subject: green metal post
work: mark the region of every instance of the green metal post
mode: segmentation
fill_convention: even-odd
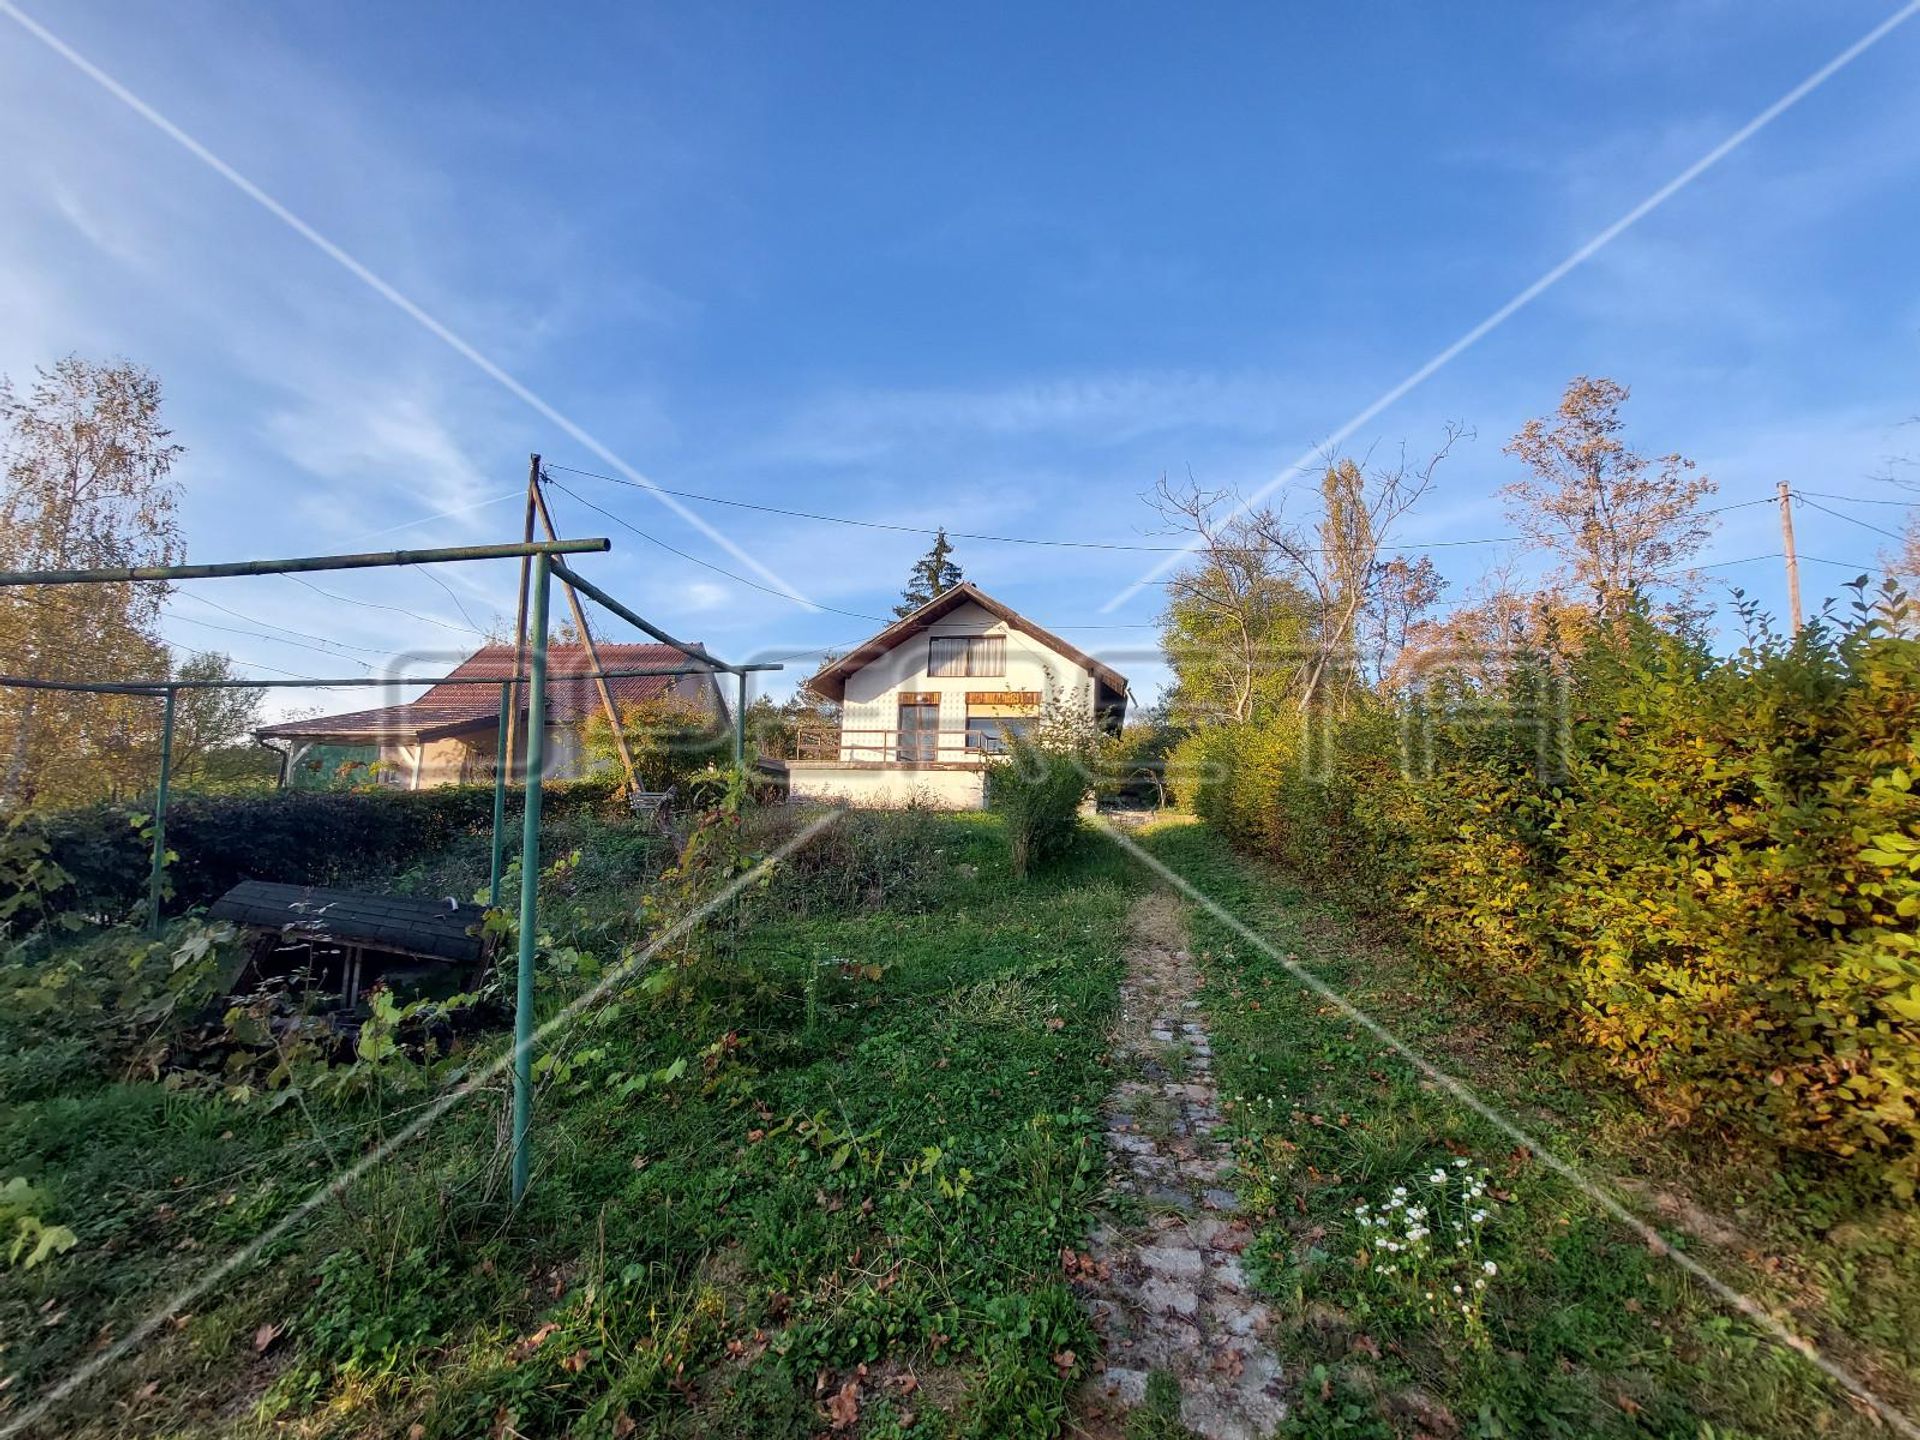
[[[148,923],[150,933],[158,935],[161,923],[161,904],[166,852],[165,821],[169,798],[171,758],[176,711],[177,689],[170,686],[165,692],[160,758],[154,811],[152,819],[152,857],[150,873],[148,903]]]
[[[537,553],[533,560],[529,644],[529,691],[525,743],[526,768],[525,772],[514,1063],[513,1112],[512,1199],[517,1205],[527,1189],[530,1165],[531,1077],[534,1018],[534,963],[537,927],[537,906],[548,655],[548,605],[551,563],[547,553]]]
[[[744,769],[744,760],[747,696],[747,675],[743,672],[737,675],[736,710],[733,755],[734,769],[739,770]]]
[[[512,691],[511,683],[502,684],[496,742],[496,757],[491,839],[490,909],[500,905],[504,854],[505,795],[510,758],[507,751],[507,737]]]

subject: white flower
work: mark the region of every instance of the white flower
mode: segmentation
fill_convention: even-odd
[[[1484,1262],[1482,1267],[1485,1273],[1490,1276],[1497,1274],[1497,1265],[1493,1262],[1489,1260]]]
[[[1463,1169],[1468,1165],[1468,1161],[1465,1157],[1455,1158],[1453,1162],[1454,1168]]]
[[[1487,1218],[1488,1212],[1483,1209],[1473,1211],[1470,1217],[1473,1224],[1477,1225],[1483,1223]]]
[[[1458,1284],[1452,1285],[1452,1291],[1455,1295],[1459,1295],[1463,1293],[1462,1286]]]
[[[1484,1278],[1475,1279],[1475,1289],[1480,1290],[1485,1288],[1486,1282]]]
[[[1444,1169],[1435,1169],[1428,1178],[1430,1184],[1441,1185],[1445,1185],[1447,1177]]]
[[[1408,1193],[1405,1186],[1396,1186],[1392,1193],[1396,1197],[1404,1197]]]

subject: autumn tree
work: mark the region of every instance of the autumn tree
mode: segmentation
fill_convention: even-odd
[[[942,527],[928,552],[913,564],[901,601],[893,608],[896,617],[905,617],[960,584],[964,578],[960,566],[951,559],[953,549]]]
[[[1169,607],[1162,617],[1162,642],[1177,675],[1172,707],[1180,720],[1248,720],[1283,703],[1304,711],[1381,683],[1411,628],[1437,599],[1443,583],[1429,562],[1382,557],[1392,527],[1431,490],[1438,469],[1466,429],[1450,424],[1436,450],[1422,461],[1410,461],[1404,449],[1391,463],[1375,464],[1331,455],[1322,471],[1316,516],[1298,524],[1274,506],[1248,504],[1229,492],[1159,484],[1151,501],[1172,529],[1190,536],[1195,558],[1168,583]]]
[[[0,538],[12,569],[143,566],[173,563],[181,553],[172,467],[182,451],[161,421],[161,388],[156,376],[128,362],[98,363],[72,355],[43,370],[25,391],[0,376],[0,459],[7,487],[0,503]],[[0,690],[0,741],[9,757],[0,792],[8,807],[79,801],[132,788],[158,726],[158,702],[146,697]],[[103,680],[144,678],[167,673],[167,650],[157,628],[166,586],[145,584],[12,588],[0,593],[0,657],[9,671],[43,678]]]
[[[1689,565],[1711,534],[1698,506],[1718,488],[1678,453],[1648,458],[1624,442],[1622,410],[1631,392],[1610,378],[1579,376],[1569,383],[1553,416],[1531,420],[1503,448],[1524,463],[1529,475],[1504,487],[1509,521],[1559,562],[1551,583],[1588,597],[1599,616],[1611,618],[1623,614],[1636,595],[1649,596],[1661,590],[1687,595],[1696,581]]]
[[[1165,702],[1171,719],[1184,724],[1241,723],[1271,714],[1287,703],[1298,683],[1300,662],[1315,621],[1312,600],[1262,533],[1260,523],[1229,491],[1171,486],[1163,477],[1150,500],[1172,531],[1190,536],[1192,559],[1172,575],[1166,584],[1167,606],[1159,618],[1161,644],[1176,678]]]

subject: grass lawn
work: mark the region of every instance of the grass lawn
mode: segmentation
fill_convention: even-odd
[[[1274,1340],[1298,1388],[1291,1425],[1299,1435],[1795,1437],[1887,1435],[1808,1362],[1776,1345],[1488,1122],[1474,1115],[1229,926],[1196,907],[1190,918],[1223,1093],[1230,1098],[1244,1193],[1259,1218],[1255,1273],[1286,1319]],[[1617,1181],[1633,1209],[1729,1283],[1750,1294],[1908,1414],[1920,1407],[1920,1219],[1871,1183],[1713,1136],[1680,1137],[1476,996],[1406,942],[1366,934],[1352,918],[1263,865],[1235,855],[1203,825],[1164,824],[1143,837],[1151,851],[1282,953],[1291,956],[1564,1157]]]
[[[534,1189],[517,1215],[500,1195],[505,1092],[495,1085],[463,1104],[37,1425],[39,1435],[761,1436],[1054,1433],[1094,1346],[1061,1273],[1061,1248],[1081,1242],[1100,1187],[1104,1036],[1115,1004],[1124,916],[1139,877],[1107,842],[1089,838],[1066,868],[1022,885],[1010,879],[995,824],[982,816],[863,818],[749,896],[674,988],[655,997],[633,986],[594,1008],[542,1074]],[[0,1157],[42,1194],[44,1219],[75,1231],[75,1248],[32,1269],[0,1270],[0,1428],[39,1391],[284,1214],[317,1185],[502,1044],[490,1034],[409,1079],[393,1067],[294,1098],[261,1082],[242,1102],[229,1074],[131,1067],[123,1016],[106,1050],[84,1024],[31,1020],[4,1006]],[[555,1011],[640,937],[640,882],[602,858],[636,842],[618,828],[573,837],[582,858],[556,876],[540,1005]]]

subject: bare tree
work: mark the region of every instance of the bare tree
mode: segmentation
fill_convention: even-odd
[[[1380,558],[1385,535],[1431,490],[1439,467],[1461,439],[1471,437],[1466,427],[1449,422],[1436,449],[1422,463],[1410,463],[1403,445],[1394,464],[1363,467],[1351,459],[1329,457],[1322,479],[1320,520],[1308,527],[1289,527],[1275,511],[1256,512],[1262,536],[1305,580],[1319,604],[1314,651],[1305,668],[1296,703],[1304,712],[1320,701],[1330,673],[1337,671],[1354,680],[1362,678],[1357,640],[1363,612],[1382,603],[1386,569]],[[1402,605],[1419,593],[1401,595]],[[1429,565],[1427,579],[1437,580]]]
[[[1609,378],[1580,376],[1570,381],[1553,416],[1529,421],[1503,449],[1526,464],[1530,475],[1505,487],[1510,522],[1560,561],[1559,583],[1590,594],[1597,613],[1617,616],[1633,596],[1668,587],[1685,596],[1697,587],[1697,575],[1687,567],[1712,532],[1697,509],[1718,487],[1678,453],[1650,459],[1629,448],[1620,437],[1629,390]]]
[[[1323,699],[1335,674],[1348,684],[1380,681],[1413,622],[1436,600],[1442,582],[1429,562],[1380,558],[1393,526],[1431,489],[1438,467],[1468,430],[1450,423],[1436,452],[1415,465],[1403,449],[1394,464],[1372,465],[1330,455],[1321,478],[1319,516],[1308,525],[1292,525],[1275,506],[1249,506],[1230,491],[1169,486],[1164,477],[1149,500],[1172,530],[1194,537],[1196,558],[1170,580],[1162,637],[1178,677],[1173,708],[1192,717],[1243,720],[1278,703],[1308,709]]]
[[[1163,475],[1149,499],[1171,532],[1190,535],[1195,543],[1194,558],[1167,582],[1168,605],[1161,617],[1162,640],[1177,678],[1169,700],[1169,712],[1181,720],[1242,723],[1281,703],[1295,684],[1301,651],[1312,623],[1311,598],[1285,569],[1283,559],[1265,539],[1256,514],[1246,510],[1231,491],[1202,489],[1190,478],[1184,487],[1172,487]]]

